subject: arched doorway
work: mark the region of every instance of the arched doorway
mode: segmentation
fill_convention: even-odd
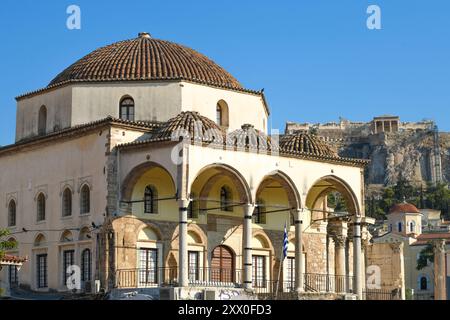
[[[228,247],[223,245],[219,245],[213,249],[211,257],[211,273],[210,280],[218,282],[235,282],[235,272],[234,261],[235,259],[233,251]]]

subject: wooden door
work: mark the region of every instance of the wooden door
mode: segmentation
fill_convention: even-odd
[[[211,270],[210,281],[230,282],[235,282],[234,267],[234,257],[233,253],[229,247],[221,245],[214,248],[212,253],[211,262]]]

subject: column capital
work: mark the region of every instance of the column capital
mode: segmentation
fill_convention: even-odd
[[[336,235],[332,235],[332,237],[334,241],[336,247],[339,248],[345,248],[346,241],[347,237],[345,235],[341,235],[335,234]]]
[[[437,253],[445,253],[446,251],[446,240],[444,239],[437,239],[439,240],[434,240],[433,243],[434,252]]]

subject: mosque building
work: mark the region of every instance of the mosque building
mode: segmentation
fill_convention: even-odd
[[[0,228],[7,228],[18,245],[10,254],[28,259],[17,273],[13,265],[0,271],[0,279],[7,282],[14,274],[14,283],[34,291],[68,291],[69,266],[78,265],[82,292],[142,289],[159,298],[219,298],[223,290],[244,294],[270,294],[276,290],[304,295],[333,294],[337,297],[350,294],[361,300],[364,288],[364,241],[367,231],[364,209],[364,169],[368,161],[338,157],[337,152],[314,134],[301,130],[280,136],[268,134],[269,107],[263,92],[246,89],[229,73],[207,57],[185,46],[153,38],[149,33],[140,33],[138,37],[102,47],[85,56],[60,73],[44,88],[17,96],[16,143],[0,148]],[[338,193],[347,203],[343,212],[331,209],[327,202],[329,193]],[[283,253],[285,225],[287,232],[287,250]]]

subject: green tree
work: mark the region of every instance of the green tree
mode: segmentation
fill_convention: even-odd
[[[425,248],[420,251],[418,261],[417,259],[417,264],[416,268],[417,270],[421,270],[427,266],[429,262],[433,263],[434,261],[434,252],[432,244],[428,244]]]
[[[11,235],[10,234],[9,230],[5,229],[0,229],[0,258],[4,256],[5,252],[5,251],[10,250],[15,248],[17,244],[15,241],[10,241],[5,238],[9,235]]]

